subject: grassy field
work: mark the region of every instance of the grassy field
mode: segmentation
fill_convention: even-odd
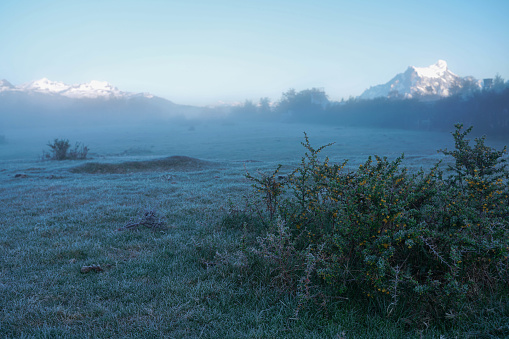
[[[356,166],[372,154],[396,157],[405,152],[405,165],[411,168],[430,167],[443,157],[435,150],[451,146],[453,141],[448,133],[390,131],[295,125],[200,125],[192,127],[147,126],[143,127],[10,131],[5,132],[8,143],[0,146],[0,270],[0,337],[11,338],[276,338],[341,338],[476,337],[485,328],[497,327],[505,319],[489,313],[478,327],[441,329],[419,324],[417,331],[407,324],[370,313],[370,305],[354,305],[338,302],[334,312],[326,315],[310,310],[295,316],[296,298],[266,284],[263,276],[254,276],[252,268],[247,267],[242,249],[245,230],[225,226],[223,219],[234,208],[242,208],[252,191],[244,173],[269,172],[281,162],[283,174],[299,163],[304,150],[300,143],[306,130],[314,146],[336,141],[327,154],[334,163],[350,158],[350,166]],[[83,161],[41,161],[40,157],[48,142],[55,138],[66,138],[89,145],[92,159]],[[146,210],[156,211],[166,222],[164,227],[123,227],[141,218]],[[82,268],[97,265],[84,274]]]

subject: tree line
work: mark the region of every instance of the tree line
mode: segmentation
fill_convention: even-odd
[[[336,124],[346,126],[354,126],[409,129],[447,131],[455,124],[460,123],[468,126],[474,125],[479,133],[504,136],[509,135],[509,81],[505,82],[498,74],[491,87],[483,89],[476,86],[467,86],[451,89],[452,95],[436,100],[429,100],[425,97],[418,97],[410,99],[378,98],[370,100],[364,100],[356,98],[338,101],[330,101],[324,90],[319,88],[306,89],[298,92],[293,89],[284,92],[278,102],[271,103],[268,98],[263,98],[256,104],[251,101],[246,101],[242,106],[234,108],[232,116],[241,119],[254,119],[262,121],[274,121]]]

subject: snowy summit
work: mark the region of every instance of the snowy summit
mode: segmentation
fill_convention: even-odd
[[[413,68],[418,75],[423,78],[440,78],[444,76],[448,71],[447,64],[447,62],[443,60],[437,60],[439,61],[435,64],[428,67],[411,67],[409,68]],[[454,75],[451,71],[450,73]]]
[[[411,66],[403,73],[399,73],[387,83],[371,87],[365,91],[360,96],[361,99],[372,99],[380,97],[395,98],[401,98],[428,97],[433,98],[450,96],[452,88],[462,88],[464,80],[459,76],[449,70],[446,61],[442,60],[438,60],[438,62],[427,67],[417,67]]]
[[[121,91],[107,82],[92,80],[91,82],[82,84],[68,85],[62,82],[52,81],[46,78],[42,78],[42,79],[23,84],[19,86],[14,86],[6,80],[0,80],[0,92],[14,92],[39,93],[53,95],[58,95],[66,97],[79,99],[86,98],[128,98],[136,96],[142,96],[148,98],[152,98],[153,96],[147,93],[134,93]]]
[[[69,97],[78,98],[86,98],[109,97],[121,97],[125,94],[107,82],[103,81],[99,81],[93,80],[91,82],[74,86],[68,89],[64,95]]]

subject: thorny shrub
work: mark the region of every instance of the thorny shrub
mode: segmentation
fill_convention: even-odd
[[[455,163],[448,168],[451,174],[443,173],[439,163],[429,170],[411,174],[402,164],[403,155],[392,161],[377,156],[371,157],[355,171],[345,171],[346,161],[341,164],[331,164],[328,158],[320,161],[319,154],[327,145],[316,149],[311,146],[306,134],[303,145],[307,151],[298,168],[280,182],[276,179],[280,167],[271,175],[256,178],[248,174],[266,207],[266,216],[274,226],[274,232],[258,239],[258,248],[254,251],[273,266],[275,282],[298,293],[303,301],[312,301],[323,304],[332,298],[344,298],[375,301],[384,307],[387,317],[404,307],[414,311],[413,315],[422,319],[456,318],[469,303],[505,291],[509,282],[509,242],[508,173],[502,158],[506,150],[498,151],[484,145],[484,138],[477,139],[473,148],[466,137],[471,130],[462,131],[463,125],[456,125],[454,151],[441,150],[443,154],[454,157]]]

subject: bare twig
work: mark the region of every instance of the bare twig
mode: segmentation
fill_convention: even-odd
[[[103,271],[102,267],[98,265],[92,265],[88,266],[84,266],[80,269],[81,273],[87,273],[91,271],[99,272]]]
[[[144,211],[143,215],[135,221],[131,221],[124,226],[118,229],[118,231],[128,230],[129,229],[134,229],[143,226],[149,228],[153,230],[158,229],[164,229],[166,224],[164,217],[160,217],[155,210],[148,209]]]
[[[420,236],[420,238],[430,249],[433,253],[442,263],[446,265],[451,269],[453,269],[453,267],[439,254],[434,245],[429,243],[423,236]]]

